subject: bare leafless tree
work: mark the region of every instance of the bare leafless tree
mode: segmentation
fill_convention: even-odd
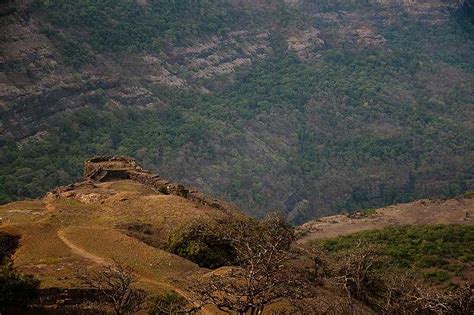
[[[175,292],[170,292],[156,296],[151,299],[150,306],[148,310],[148,314],[153,315],[175,315],[182,314],[180,315],[189,314],[193,314],[197,311],[195,307],[189,308],[188,301],[182,296]]]
[[[356,301],[361,302],[377,312],[389,314],[473,314],[474,309],[473,290],[473,284],[465,284],[454,290],[450,290],[428,285],[411,273],[390,268],[388,261],[384,256],[379,248],[359,243],[355,248],[343,251],[333,256],[326,262],[330,267],[330,271],[326,276],[326,282],[341,288],[346,292],[347,300],[353,308],[352,312],[355,312]]]
[[[142,290],[134,288],[134,284],[136,281],[133,271],[130,267],[115,260],[113,263],[102,266],[98,269],[93,271],[86,271],[78,272],[77,277],[81,280],[83,284],[98,291],[112,307],[114,314],[119,315],[130,314],[143,309],[146,297],[146,293]]]
[[[276,215],[259,222],[251,220],[231,220],[219,234],[232,245],[237,256],[238,265],[220,269],[208,276],[202,277],[190,288],[202,305],[210,303],[226,313],[249,314],[261,314],[268,306],[281,301],[288,307],[274,314],[345,314],[366,313],[401,314],[473,314],[473,285],[466,284],[455,290],[448,290],[428,285],[415,276],[391,267],[389,258],[384,255],[381,247],[359,243],[356,247],[334,253],[330,253],[321,248],[294,247],[294,230]],[[312,268],[302,267],[308,263]]]
[[[344,289],[349,299],[356,299],[364,302],[368,302],[377,297],[379,291],[382,284],[381,275],[376,271],[376,267],[381,265],[385,259],[380,253],[380,249],[373,246],[363,246],[359,243],[354,249],[343,251],[332,257],[330,264],[331,266],[329,277],[331,277],[330,282]]]
[[[221,234],[222,238],[229,241],[235,249],[237,256],[238,266],[230,267],[203,279],[199,279],[190,289],[204,304],[212,304],[222,311],[230,313],[235,312],[239,314],[261,314],[266,306],[285,299],[294,298],[302,298],[305,294],[305,284],[308,277],[303,276],[301,272],[292,266],[291,261],[295,259],[290,246],[294,240],[294,229],[286,223],[284,219],[276,215],[272,215],[259,222],[251,220],[233,220]]]
[[[453,290],[442,289],[438,287],[429,286],[418,279],[413,275],[409,273],[402,273],[393,273],[385,275],[384,298],[380,300],[379,309],[388,314],[454,314],[465,315],[474,313],[474,288],[473,284],[466,283]]]

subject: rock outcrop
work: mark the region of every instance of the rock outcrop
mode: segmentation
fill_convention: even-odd
[[[78,185],[94,185],[93,182],[102,182],[120,180],[133,180],[149,187],[162,194],[179,196],[200,204],[213,207],[224,211],[228,211],[238,209],[233,204],[217,199],[198,191],[187,188],[180,184],[174,183],[162,178],[158,175],[145,170],[132,158],[120,156],[100,156],[89,159],[84,162],[84,182],[67,186],[60,187],[48,195],[51,197],[67,194],[67,191],[72,190]]]

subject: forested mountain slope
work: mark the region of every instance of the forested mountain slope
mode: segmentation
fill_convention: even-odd
[[[38,0],[23,2],[1,1],[0,74],[0,202],[39,196],[54,186],[74,181],[81,173],[80,162],[90,155],[107,154],[130,155],[167,177],[235,202],[250,213],[259,215],[269,210],[285,210],[296,223],[324,214],[401,202],[423,197],[456,195],[473,188],[473,143],[474,55],[472,9],[469,1],[382,0],[202,1],[117,0],[101,1]]]
[[[424,200],[348,215],[338,215],[311,221],[295,229],[280,216],[270,215],[259,221],[243,214],[231,204],[165,179],[142,168],[135,160],[125,157],[101,156],[84,161],[84,176],[81,181],[57,188],[37,200],[17,201],[0,206],[0,308],[3,314],[105,314],[116,308],[119,300],[123,308],[140,302],[136,309],[147,309],[150,314],[174,313],[162,310],[177,304],[178,309],[199,308],[202,314],[229,314],[224,306],[206,298],[207,294],[218,297],[225,291],[231,308],[261,303],[262,314],[280,313],[303,314],[347,314],[354,310],[358,314],[392,314],[403,311],[410,314],[454,314],[471,314],[474,307],[473,295],[474,261],[473,193],[455,199],[439,200]],[[353,283],[361,283],[360,288],[370,299],[364,299],[348,290]],[[246,254],[251,263],[242,259],[245,248],[253,254]],[[120,281],[117,272],[128,280]],[[344,275],[351,280],[342,282]],[[131,294],[140,289],[141,295]]]

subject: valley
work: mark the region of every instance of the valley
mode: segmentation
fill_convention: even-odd
[[[474,0],[457,0],[0,0],[0,314],[117,314],[246,314],[383,314],[474,315]]]
[[[76,181],[81,177],[80,162],[93,155],[128,155],[166,177],[235,203],[248,214],[261,217],[269,211],[285,211],[294,223],[299,224],[316,217],[432,197],[453,197],[472,189],[472,113],[473,85],[472,27],[469,23],[469,3],[457,8],[458,1],[256,1],[202,1],[192,5],[170,4],[166,1],[140,2],[109,2],[39,1],[2,1],[0,23],[2,27],[0,70],[0,203],[38,197],[57,186]],[[160,18],[159,12],[166,12],[166,18]]]

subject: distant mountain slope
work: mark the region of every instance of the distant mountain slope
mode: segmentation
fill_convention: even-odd
[[[473,188],[473,115],[474,83],[472,27],[458,20],[458,1],[339,0],[255,1],[85,1],[37,0],[0,3],[0,71],[0,202],[40,196],[55,186],[75,181],[81,175],[80,162],[91,155],[114,154],[130,155],[167,177],[236,203],[249,214],[260,215],[270,210],[284,210],[296,224],[320,215],[395,203],[433,196],[453,196]]]
[[[307,222],[298,228],[301,235],[299,242],[303,243],[312,240],[329,238],[351,234],[357,232],[375,229],[380,229],[393,226],[406,225],[452,224],[470,225],[474,224],[474,198],[455,198],[457,199],[437,200],[419,200],[411,203],[392,205],[384,208],[376,209],[371,209],[365,212],[359,212],[349,215],[339,215],[326,217],[313,221]]]

